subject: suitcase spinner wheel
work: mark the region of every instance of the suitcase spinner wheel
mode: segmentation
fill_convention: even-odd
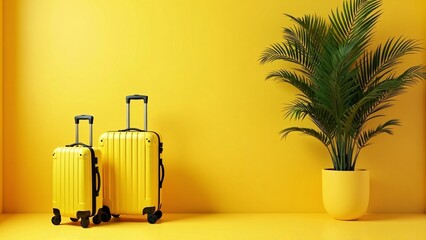
[[[148,215],[147,219],[150,224],[152,224],[156,223],[156,222],[158,219],[156,215],[154,214],[148,214]]]
[[[159,210],[157,211],[152,214],[148,214],[148,215],[147,219],[149,223],[153,224],[157,222],[157,220],[159,220],[162,216],[162,212]]]
[[[101,217],[101,215],[95,215],[92,220],[94,224],[98,225],[99,224],[102,222]]]
[[[111,218],[111,215],[110,210],[107,206],[103,206],[102,210],[101,217],[100,217],[102,222],[109,222]]]
[[[81,225],[83,228],[87,228],[88,227],[90,223],[89,218],[85,218],[81,219]]]
[[[154,213],[157,217],[159,219],[161,219],[162,215],[162,211],[159,210]]]
[[[53,216],[51,220],[52,224],[57,225],[59,225],[61,222],[61,216]]]

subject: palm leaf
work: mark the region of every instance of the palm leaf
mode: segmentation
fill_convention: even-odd
[[[392,135],[393,133],[391,126],[400,126],[400,122],[396,119],[392,119],[382,124],[379,124],[376,128],[363,131],[357,140],[357,144],[359,149],[361,149],[364,147],[368,146],[368,142],[374,137],[380,134],[386,133]]]
[[[285,70],[277,70],[279,71],[274,71],[268,74],[266,78],[267,80],[270,79],[274,79],[282,82],[287,83],[295,87],[300,91],[307,97],[310,98],[315,95],[314,94],[314,90],[312,88],[312,84],[309,80],[309,79],[302,75],[300,75],[294,72],[292,72]]]
[[[287,105],[284,109],[285,114],[284,115],[285,118],[300,120],[303,120],[306,116],[310,114],[311,110],[310,109],[310,103],[302,96],[300,96],[290,104]]]
[[[345,1],[343,5],[343,11],[336,10],[331,13],[329,19],[334,31],[334,35],[340,43],[347,43],[352,42],[357,44],[361,48],[365,48],[370,39],[372,31],[380,15],[380,12],[376,10],[381,6],[381,1],[373,0],[355,0],[353,1]]]
[[[359,69],[357,79],[362,89],[366,89],[370,85],[382,80],[384,76],[389,75],[400,62],[401,57],[420,51],[421,49],[419,45],[416,41],[400,37],[398,38],[390,38],[386,41],[384,45],[380,45],[376,48],[374,52],[372,51],[365,52],[363,56],[359,60],[356,64],[358,69]]]
[[[311,128],[294,127],[290,127],[290,128],[283,129],[280,133],[282,136],[282,138],[285,138],[291,133],[297,132],[309,135],[317,139],[321,142],[326,146],[327,146],[330,144],[330,140],[326,135],[321,132]]]

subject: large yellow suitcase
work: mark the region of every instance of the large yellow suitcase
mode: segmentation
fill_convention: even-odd
[[[81,219],[81,226],[86,229],[89,225],[89,217],[93,217],[93,223],[100,224],[102,217],[102,190],[100,174],[101,172],[101,153],[99,148],[92,148],[93,116],[87,115],[80,115],[75,117],[76,131],[76,143],[56,148],[53,153],[53,216],[51,220],[54,225],[59,225],[63,216],[68,217],[74,222]],[[86,145],[79,142],[78,138],[79,127],[79,120],[88,120],[90,125],[90,133],[89,137],[90,145]]]
[[[143,95],[132,95],[126,97],[127,111],[127,128],[123,130],[107,132],[101,135],[100,140],[100,146],[103,156],[103,172],[104,192],[104,207],[103,211],[109,216],[102,221],[110,221],[111,215],[117,218],[120,214],[125,215],[147,214],[147,219],[149,223],[154,223],[162,217],[161,206],[161,190],[164,177],[164,168],[161,157],[162,145],[159,134],[151,131],[147,131],[147,105],[148,97]],[[130,104],[131,100],[143,100],[145,108],[145,130],[130,128]]]

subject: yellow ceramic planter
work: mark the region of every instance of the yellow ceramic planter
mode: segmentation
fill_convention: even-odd
[[[369,170],[360,169],[353,171],[337,171],[330,169],[322,169],[322,193],[324,206],[328,214],[336,219],[343,220],[355,220],[360,218],[366,213],[369,201]]]

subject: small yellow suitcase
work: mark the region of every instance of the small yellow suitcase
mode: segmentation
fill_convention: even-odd
[[[103,156],[103,172],[104,192],[104,210],[106,219],[102,219],[102,221],[110,221],[111,215],[117,218],[120,214],[127,215],[147,214],[147,219],[150,224],[154,223],[162,217],[161,206],[161,190],[164,177],[164,167],[160,155],[162,151],[162,144],[159,134],[151,131],[147,131],[147,106],[148,96],[140,95],[132,95],[126,97],[127,111],[127,128],[123,130],[107,132],[101,135],[100,140],[100,146]],[[130,100],[143,100],[145,108],[145,130],[130,128]]]
[[[102,191],[100,175],[101,169],[101,154],[100,149],[92,147],[92,141],[93,123],[94,117],[90,115],[80,115],[75,117],[76,131],[76,143],[56,148],[53,153],[53,216],[51,220],[54,225],[59,225],[61,221],[61,217],[69,217],[74,222],[81,219],[81,226],[86,229],[89,225],[89,217],[93,217],[93,223],[100,224],[102,217]],[[79,120],[88,120],[90,125],[90,133],[89,137],[90,145],[86,145],[79,142]]]

